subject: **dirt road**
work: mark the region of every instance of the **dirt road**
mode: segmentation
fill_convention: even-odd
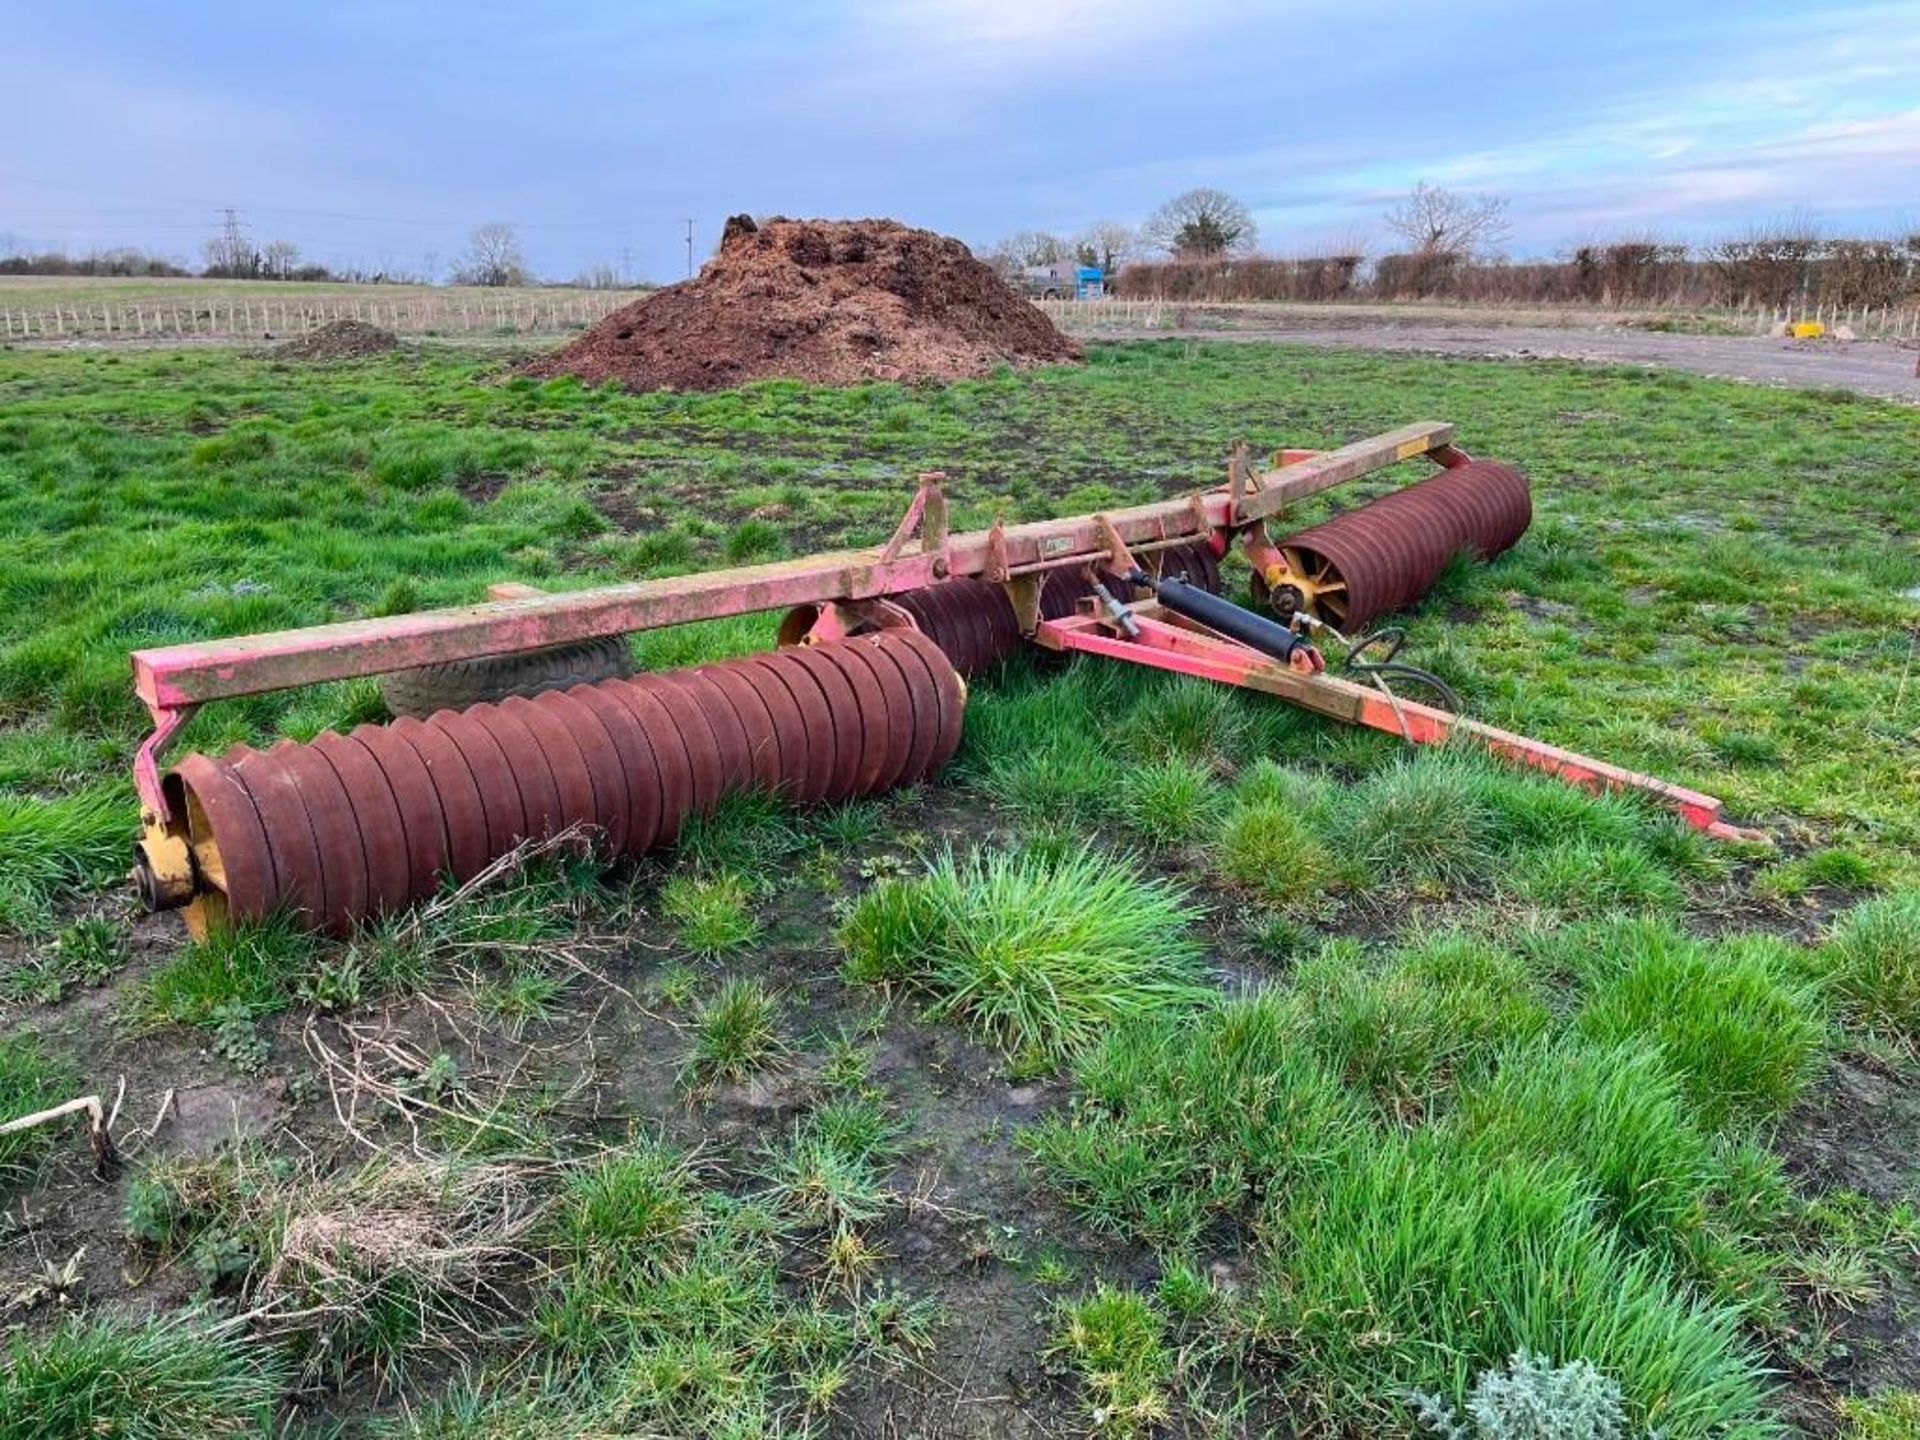
[[[1361,322],[1330,316],[1290,318],[1282,325],[1180,330],[1091,331],[1087,338],[1163,338],[1169,335],[1208,340],[1273,341],[1485,357],[1570,359],[1590,363],[1665,366],[1708,376],[1787,386],[1844,388],[1867,394],[1920,402],[1919,350],[1879,341],[1791,341],[1764,337],[1689,335],[1618,329],[1568,329],[1480,324]]]

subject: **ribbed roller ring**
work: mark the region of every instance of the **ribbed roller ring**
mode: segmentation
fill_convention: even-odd
[[[754,786],[802,800],[837,799],[927,779],[950,759],[959,742],[965,687],[942,649],[917,631],[898,629],[827,645],[802,647],[676,672],[612,680],[321,736],[306,745],[283,740],[264,753],[239,746],[220,759],[191,754],[167,774],[169,798],[184,818],[200,891],[200,920],[258,920],[282,908],[302,923],[337,933],[426,897],[445,881],[464,882],[522,843],[582,827],[606,855],[634,855],[677,838],[688,815],[707,812],[728,792]]]
[[[1413,604],[1430,589],[1457,553],[1466,552],[1486,561],[1516,544],[1531,523],[1529,482],[1517,469],[1497,461],[1476,460],[1437,474],[1276,542],[1302,583],[1296,588],[1316,614],[1353,635],[1377,617]]]
[[[975,577],[960,577],[931,586],[886,597],[888,601],[911,616],[920,631],[939,647],[962,676],[974,675],[1001,661],[1018,648],[1021,639],[1017,617],[1004,587]],[[1219,562],[1207,541],[1201,540],[1158,551],[1162,574],[1179,578],[1216,594],[1221,586]],[[1042,619],[1059,619],[1074,613],[1093,588],[1076,566],[1050,571],[1041,590],[1040,609]],[[1138,598],[1133,588],[1117,575],[1102,571],[1099,579],[1123,603]],[[808,616],[806,624],[783,626],[804,632],[812,613],[804,610],[794,614]]]

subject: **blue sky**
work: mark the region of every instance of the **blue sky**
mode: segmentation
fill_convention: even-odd
[[[1737,3],[1733,0],[1419,0],[1180,0],[863,0],[785,4],[336,0],[325,4],[0,3],[0,240],[72,248],[130,242],[193,258],[225,205],[239,207],[255,240],[289,237],[316,259],[414,267],[450,261],[478,221],[512,221],[540,273],[562,278],[597,260],[672,279],[684,269],[683,217],[693,217],[701,257],[729,212],[896,216],[985,246],[1007,231],[1139,219],[1168,195],[1200,183],[1230,190],[1253,207],[1266,246],[1284,253],[1355,235],[1384,250],[1380,213],[1417,179],[1511,196],[1515,253],[1547,253],[1594,237],[1654,231],[1673,239],[1709,238],[1799,207],[1835,231],[1920,227],[1920,0]]]

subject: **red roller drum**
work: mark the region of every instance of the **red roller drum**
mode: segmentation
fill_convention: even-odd
[[[1293,575],[1272,588],[1281,609],[1304,608],[1352,635],[1378,617],[1409,606],[1427,592],[1459,552],[1485,561],[1515,545],[1531,523],[1529,482],[1517,469],[1497,461],[1475,459],[1277,541]]]
[[[899,630],[666,674],[611,680],[337,734],[328,731],[306,745],[283,741],[264,753],[239,746],[220,758],[190,755],[170,772],[166,783],[190,820],[202,925],[215,916],[254,921],[282,908],[303,923],[340,933],[430,894],[444,880],[465,881],[522,842],[582,826],[609,856],[637,854],[677,838],[687,816],[708,811],[730,790],[759,786],[798,799],[837,799],[928,779],[958,746],[965,687],[944,652],[919,632]]]

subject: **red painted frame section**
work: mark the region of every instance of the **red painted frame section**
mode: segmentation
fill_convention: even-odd
[[[1758,840],[1765,837],[1725,821],[1720,799],[1637,772],[1328,674],[1302,674],[1250,648],[1196,628],[1152,604],[1132,607],[1140,633],[1136,640],[1120,636],[1103,616],[1079,615],[1042,623],[1034,638],[1047,648],[1092,654],[1277,694],[1318,712],[1400,736],[1411,743],[1434,745],[1462,739],[1479,745],[1500,758],[1550,774],[1589,790],[1634,792],[1646,796],[1688,824],[1718,839]]]

